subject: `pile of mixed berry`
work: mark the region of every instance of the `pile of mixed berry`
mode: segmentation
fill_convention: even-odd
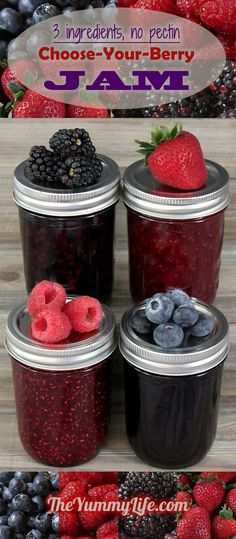
[[[175,473],[165,472],[125,472],[119,474],[119,498],[125,500],[140,497],[150,497],[153,501],[175,499],[177,490],[177,481]],[[167,537],[171,534],[175,532],[176,526],[176,519],[174,515],[156,514],[151,513],[140,517],[135,514],[131,514],[125,517],[119,517],[119,534],[120,539],[162,539]]]
[[[41,342],[47,343],[70,342],[69,338],[74,341],[76,334],[90,333],[98,329],[101,323],[103,316],[102,304],[96,299],[89,296],[82,296],[66,302],[66,292],[63,286],[55,282],[45,280],[37,284],[29,295],[28,304],[28,313],[32,318],[30,329],[32,337]]]
[[[94,511],[87,511],[84,509],[79,509],[78,502],[75,498],[85,499],[89,502],[118,502],[118,472],[63,472],[59,474],[59,493],[60,501],[65,504],[69,502],[73,502],[72,511],[59,511],[58,518],[60,534],[60,539],[89,539],[93,538],[100,539],[119,539],[118,530],[118,518],[115,511],[106,511],[102,510]]]
[[[178,487],[177,500],[181,502],[185,502],[185,510],[180,514],[177,522],[176,537],[179,539],[198,539],[201,537],[205,539],[227,539],[236,537],[236,472],[203,472],[199,474],[190,473],[178,475]]]
[[[0,471],[0,539],[59,539],[58,528],[58,515],[49,511],[48,506],[48,500],[52,494],[56,495],[59,488],[59,474],[51,472],[32,472],[22,471],[12,472]]]
[[[44,186],[55,188],[64,188],[68,189],[86,187],[90,186],[96,183],[101,175],[103,170],[103,166],[101,160],[97,157],[95,148],[87,131],[83,129],[76,128],[74,129],[61,129],[52,136],[49,142],[51,151],[44,146],[34,146],[31,148],[30,155],[27,162],[28,171],[33,182]]]
[[[214,319],[211,315],[199,312],[193,300],[185,292],[175,289],[164,293],[158,293],[145,302],[144,308],[138,308],[131,317],[131,326],[137,334],[162,348],[167,348],[190,347],[199,343],[212,335],[215,326]]]

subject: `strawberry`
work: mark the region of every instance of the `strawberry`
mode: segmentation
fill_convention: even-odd
[[[190,508],[193,502],[193,499],[190,493],[185,491],[179,491],[177,494],[176,498],[177,502],[180,502],[186,504],[186,508],[183,508],[183,511],[180,512],[183,512],[188,511]]]
[[[71,103],[66,106],[66,117],[71,118],[105,118],[109,117],[109,113],[108,111],[101,102],[91,101],[87,101],[89,102],[83,102],[79,104],[75,104]]]
[[[226,505],[233,511],[234,515],[236,515],[236,488],[232,488],[227,494],[225,501]]]
[[[200,481],[193,487],[193,496],[199,507],[203,507],[210,513],[217,509],[223,501],[225,495],[225,491],[221,483],[216,481]]]
[[[188,476],[190,475],[184,474],[180,474],[177,481],[178,485],[178,489],[179,487],[182,491],[182,489],[186,489],[191,486],[192,482],[192,478]]]
[[[37,87],[34,88],[26,91],[24,95],[16,104],[13,111],[13,117],[18,118],[61,118],[65,117],[65,104],[41,95],[37,92]]]
[[[214,517],[212,524],[212,532],[214,539],[228,539],[235,536],[236,534],[236,521],[233,517],[233,513],[231,509],[227,509],[226,505],[224,508],[218,513],[220,514]]]
[[[175,5],[173,1],[171,0],[137,0],[135,4],[132,7],[139,9],[151,10],[173,14],[177,14],[177,10]]]
[[[180,190],[192,190],[199,189],[205,184],[207,177],[207,171],[203,155],[199,141],[193,134],[186,131],[182,131],[182,127],[179,123],[169,129],[163,126],[154,130],[151,135],[151,142],[148,143],[136,140],[140,147],[139,153],[145,155],[145,162],[148,163],[150,170],[156,180],[162,183]]]
[[[193,507],[183,515],[182,519],[178,520],[177,527],[177,535],[178,539],[211,539],[211,524],[209,515],[207,511],[203,508]]]
[[[216,481],[219,481],[223,483],[226,483],[230,481],[234,478],[236,478],[236,472],[201,472],[199,479],[204,479]]]
[[[34,61],[24,60],[17,60],[5,69],[1,77],[1,83],[4,91],[7,97],[11,100],[14,98],[14,94],[17,90],[17,86],[19,90],[23,89],[24,91],[26,88],[24,83],[36,80],[37,76],[37,72]],[[9,86],[11,84],[14,91],[14,93]]]

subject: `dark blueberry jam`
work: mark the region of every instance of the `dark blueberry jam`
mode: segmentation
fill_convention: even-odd
[[[115,205],[105,210],[88,216],[65,217],[41,215],[19,208],[20,223],[26,284],[27,291],[30,292],[37,282],[45,279],[56,281],[64,286],[68,294],[90,295],[104,302],[108,301],[111,297],[113,281],[113,248]]]
[[[133,300],[137,301],[151,296],[157,292],[165,291],[172,288],[181,288],[190,295],[198,298],[207,303],[214,303],[219,282],[220,260],[224,231],[224,212],[220,212],[214,215],[192,220],[173,220],[153,218],[142,215],[128,208],[129,265],[130,271],[130,289]]]
[[[50,466],[70,466],[85,462],[95,457],[104,443],[107,434],[110,414],[111,364],[110,358],[92,367],[68,371],[45,371],[28,367],[12,358],[12,363],[19,434],[24,448],[33,458]]]
[[[198,462],[206,455],[214,440],[216,432],[223,364],[205,373],[193,376],[173,377],[162,376],[146,373],[132,366],[125,361],[126,426],[129,440],[137,456],[146,462],[154,466],[178,469],[193,465]]]

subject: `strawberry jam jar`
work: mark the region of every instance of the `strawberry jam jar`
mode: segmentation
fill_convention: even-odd
[[[185,291],[190,295],[198,298],[208,303],[214,302],[219,281],[220,261],[224,230],[224,212],[230,200],[228,174],[224,168],[210,161],[206,161],[208,176],[206,185],[198,191],[188,192],[177,192],[172,188],[162,185],[156,181],[142,160],[132,164],[126,171],[124,177],[124,201],[128,211],[129,264],[130,278],[130,291],[135,302],[151,296],[157,292],[165,291],[172,288],[179,288]]]
[[[90,333],[81,335],[77,334],[69,340],[54,345],[42,344],[32,339],[30,335],[30,319],[25,305],[15,309],[10,313],[7,324],[6,346],[12,361],[12,365],[19,435],[25,450],[36,460],[51,466],[70,466],[83,463],[95,457],[100,450],[106,439],[110,416],[111,360],[116,344],[115,339],[115,323],[113,315],[107,306],[103,306],[103,318],[100,329]]]
[[[31,181],[27,168],[27,162],[21,163],[15,170],[14,198],[19,208],[19,214],[23,252],[24,267],[27,291],[30,292],[36,283],[46,279],[56,281],[63,285],[69,294],[89,295],[105,302],[109,300],[112,292],[114,256],[113,251],[115,205],[119,198],[119,169],[115,162],[107,157],[99,155],[103,165],[103,173],[95,185],[79,189],[60,190],[37,185]]]
[[[211,314],[214,319],[215,326],[211,336],[203,338],[189,337],[182,348],[165,349],[153,344],[152,337],[142,336],[134,331],[131,326],[131,316],[139,309],[144,310],[144,301],[126,312],[122,320],[121,326],[120,349],[124,359],[125,379],[126,427],[129,441],[137,456],[147,463],[153,466],[163,468],[181,469],[196,464],[206,455],[214,440],[216,432],[223,366],[228,353],[229,345],[227,320],[220,311],[201,302],[195,301],[199,313]]]

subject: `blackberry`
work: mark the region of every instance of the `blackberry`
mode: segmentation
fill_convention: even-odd
[[[171,515],[149,515],[142,517],[132,515],[125,518],[119,518],[119,532],[124,533],[130,537],[142,539],[163,539],[166,534],[171,532],[175,529],[176,525],[176,518]]]
[[[58,181],[62,182],[67,188],[86,187],[95,184],[97,180],[100,176],[102,172],[103,168],[100,158],[99,160],[95,155],[90,159],[83,157],[70,157],[63,161],[59,162],[56,176]]]
[[[92,143],[89,135],[87,131],[83,129],[75,128],[77,129],[61,129],[54,134],[51,138],[49,142],[50,147],[55,153],[61,157],[90,157],[94,155],[96,150]]]
[[[30,154],[27,165],[28,166],[28,170],[32,178],[32,180],[38,183],[50,183],[55,181],[56,167],[56,160],[55,155],[44,146],[33,146],[31,149]]]
[[[217,117],[233,117],[233,115],[227,116],[228,112],[229,111],[233,112],[236,108],[236,61],[228,60],[225,65],[224,69],[218,78],[211,84],[209,88],[211,92],[211,98],[213,103],[214,111],[214,115]]]
[[[177,487],[177,482],[175,474],[168,472],[128,472],[126,477],[124,481],[120,483],[119,488],[119,497],[124,498],[128,498],[135,495],[148,494],[152,496],[157,500],[164,498],[170,498],[176,495]]]

